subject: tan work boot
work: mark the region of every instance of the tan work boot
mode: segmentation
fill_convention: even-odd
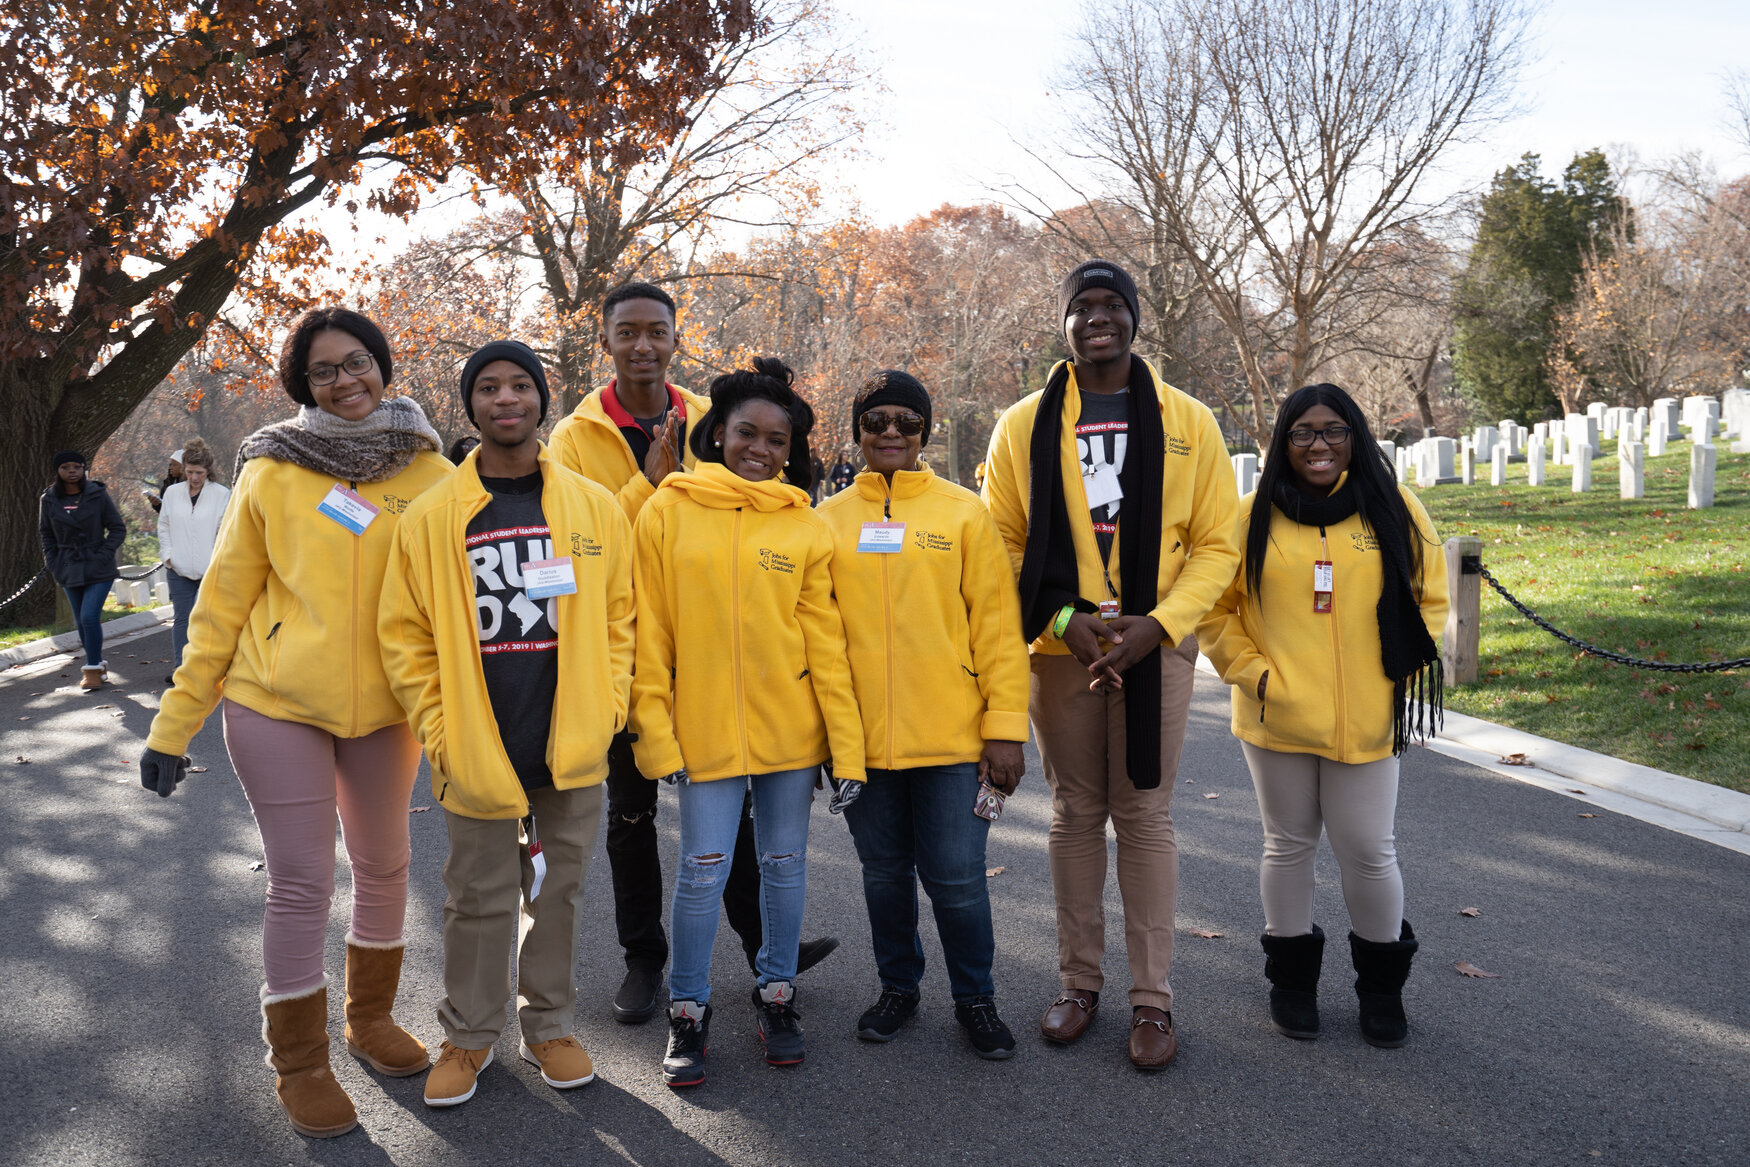
[[[431,1107],[445,1107],[458,1105],[472,1098],[476,1090],[478,1074],[493,1061],[493,1048],[471,1050],[458,1047],[446,1040],[442,1044],[437,1062],[431,1069],[424,1091],[424,1102]]]
[[[348,1051],[385,1075],[399,1077],[411,1076],[429,1068],[429,1056],[425,1045],[394,1022],[391,1011],[397,990],[405,947],[404,938],[389,945],[376,945],[359,942],[349,931],[346,940],[346,984],[344,1037]]]
[[[82,691],[93,692],[101,689],[106,675],[104,667],[100,664],[96,666],[82,666],[82,678],[79,686]]]
[[[549,1085],[559,1089],[568,1089],[588,1085],[595,1077],[592,1059],[574,1036],[568,1035],[558,1039],[531,1044],[525,1040],[520,1045],[520,1056],[525,1060],[540,1067],[543,1079]]]
[[[358,1125],[356,1111],[348,1095],[335,1079],[330,1066],[327,1021],[327,980],[317,988],[293,995],[268,995],[265,984],[262,989],[263,1037],[270,1049],[266,1062],[277,1071],[276,1092],[294,1128],[307,1136],[325,1138],[344,1134]]]

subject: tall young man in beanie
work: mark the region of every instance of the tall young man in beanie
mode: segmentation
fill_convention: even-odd
[[[1164,383],[1151,365],[1130,352],[1139,321],[1135,283],[1121,267],[1093,259],[1072,270],[1059,287],[1059,315],[1073,359],[1055,366],[1045,387],[1005,412],[992,435],[984,491],[1017,572],[1024,635],[1032,641],[1030,715],[1054,801],[1048,847],[1057,911],[1061,989],[1040,1023],[1045,1038],[1067,1045],[1081,1037],[1097,1015],[1103,978],[1106,823],[1114,824],[1130,973],[1129,1057],[1139,1069],[1163,1069],[1176,1054],[1170,981],[1178,866],[1170,801],[1187,721],[1197,647],[1192,631],[1238,570],[1237,497],[1231,464],[1215,420],[1207,407]]]
[[[655,285],[635,281],[610,290],[601,307],[600,349],[612,360],[616,376],[607,386],[588,395],[553,431],[551,449],[558,462],[611,491],[631,523],[667,475],[691,468],[696,463],[687,443],[687,426],[705,417],[710,401],[665,380],[678,343],[676,307],[671,295]],[[669,949],[661,918],[664,891],[655,824],[659,785],[637,771],[629,732],[617,735],[609,754],[606,848],[613,880],[617,931],[628,969],[612,1006],[617,1020],[640,1024],[655,1014]],[[750,967],[762,943],[758,875],[751,820],[745,811],[722,904],[731,925],[741,939]],[[838,945],[831,937],[802,942],[797,971],[810,968]]]
[[[447,895],[443,918],[445,998],[437,1013],[447,1037],[424,1088],[428,1106],[452,1106],[472,1098],[479,1072],[491,1062],[511,987],[504,952],[515,936],[520,1052],[557,1089],[582,1086],[594,1078],[592,1060],[573,1034],[574,976],[584,878],[599,826],[609,742],[626,724],[633,657],[631,528],[611,493],[560,466],[535,436],[550,399],[539,358],[520,342],[498,341],[474,353],[460,379],[463,406],[483,438],[456,473],[412,502],[397,529],[380,607],[379,632],[387,674],[430,761],[434,796],[445,812],[450,848],[443,872]]]

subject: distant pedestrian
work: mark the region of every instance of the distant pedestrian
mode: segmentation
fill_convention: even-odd
[[[187,747],[223,696],[226,746],[260,831],[268,878],[261,1007],[278,1096],[295,1130],[314,1137],[342,1135],[357,1125],[356,1109],[330,1069],[325,941],[334,882],[336,817],[351,868],[352,914],[346,940],[345,1047],[380,1073],[406,1077],[428,1068],[427,1049],[390,1016],[401,973],[409,846],[408,806],[421,751],[386,677],[376,630],[382,581],[398,519],[417,496],[455,471],[440,455],[441,440],[411,397],[384,400],[393,367],[387,341],[374,322],[348,309],[313,309],[295,320],[279,355],[280,386],[301,407],[296,418],[259,429],[242,443],[234,498],[191,621],[184,661],[151,726],[141,764],[142,784],[167,798],[184,775]]]
[[[103,637],[101,617],[104,600],[119,574],[114,557],[127,535],[126,523],[104,483],[86,477],[87,458],[78,451],[66,450],[53,455],[55,478],[42,495],[39,525],[42,549],[49,574],[66,594],[86,654],[80,688],[88,693],[101,689],[108,667],[102,657]]]
[[[187,639],[188,622],[199,593],[201,580],[207,570],[230,494],[229,488],[210,479],[216,460],[204,440],[198,437],[190,439],[183,453],[184,480],[167,487],[159,514],[158,529],[160,556],[165,566],[173,608],[173,670],[166,683],[174,683],[174,670],[180,666]]]
[[[456,466],[460,466],[470,453],[480,445],[480,438],[476,435],[469,434],[458,438],[451,444],[446,455],[449,461]]]
[[[1314,1038],[1320,1030],[1316,997],[1325,935],[1312,919],[1315,855],[1322,828],[1327,833],[1342,875],[1363,1038],[1374,1046],[1400,1047],[1408,1034],[1401,994],[1418,943],[1407,919],[1393,833],[1401,754],[1414,737],[1432,731],[1441,707],[1441,666],[1437,644],[1449,606],[1442,546],[1414,492],[1399,486],[1352,397],[1333,384],[1300,388],[1280,408],[1258,487],[1242,504],[1243,564],[1238,576],[1198,628],[1205,651],[1231,689],[1232,725],[1254,779],[1265,839],[1259,879],[1266,924],[1262,938],[1273,1028],[1292,1038]]]
[[[840,455],[833,467],[830,478],[830,494],[835,494],[851,486],[855,480],[854,448],[846,448]]]
[[[184,449],[178,449],[171,454],[166,473],[157,489],[144,489],[140,492],[155,512],[161,512],[164,493],[174,485],[185,481]]]

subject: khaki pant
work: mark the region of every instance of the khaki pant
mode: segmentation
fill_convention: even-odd
[[[1060,978],[1063,988],[1100,992],[1105,938],[1103,895],[1107,869],[1106,823],[1112,822],[1117,842],[1117,875],[1123,906],[1131,979],[1130,1004],[1172,1010],[1170,974],[1173,951],[1178,861],[1170,804],[1187,723],[1197,649],[1194,637],[1188,636],[1177,646],[1162,645],[1161,785],[1153,790],[1136,790],[1127,773],[1125,699],[1121,691],[1090,692],[1088,671],[1071,655],[1033,654],[1030,715],[1054,802],[1048,849],[1056,903]]]
[[[447,893],[443,916],[445,998],[438,1010],[438,1018],[452,1044],[465,1049],[483,1049],[494,1045],[504,1025],[504,1007],[510,995],[509,948],[516,942],[518,1016],[523,1037],[530,1045],[571,1035],[576,992],[574,974],[582,908],[582,887],[600,823],[603,797],[600,784],[561,792],[550,786],[529,793],[536,836],[548,866],[542,888],[532,904],[525,897],[535,877],[520,820],[477,820],[445,812],[451,849],[442,871]]]

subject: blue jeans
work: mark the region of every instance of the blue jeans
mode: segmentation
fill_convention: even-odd
[[[878,973],[884,987],[916,995],[926,965],[918,933],[917,883],[921,880],[931,900],[954,1000],[993,995],[994,939],[985,866],[988,821],[972,812],[979,784],[975,763],[892,770],[870,769],[864,792],[844,811],[862,867],[863,885]]]
[[[166,569],[169,590],[173,606],[173,673],[180,665],[188,639],[188,623],[190,614],[198,596],[201,581],[197,579],[187,579],[171,569]]]
[[[669,983],[671,1000],[709,1001],[710,969],[724,887],[730,871],[748,782],[752,783],[755,842],[761,881],[759,904],[764,940],[755,959],[758,985],[794,980],[805,899],[806,853],[809,818],[818,766],[803,769],[686,784],[679,788],[681,855],[676,871],[671,909],[672,949]]]
[[[72,610],[75,627],[81,637],[85,653],[87,667],[96,667],[101,663],[103,637],[101,615],[104,602],[113,584],[113,580],[63,588]]]

